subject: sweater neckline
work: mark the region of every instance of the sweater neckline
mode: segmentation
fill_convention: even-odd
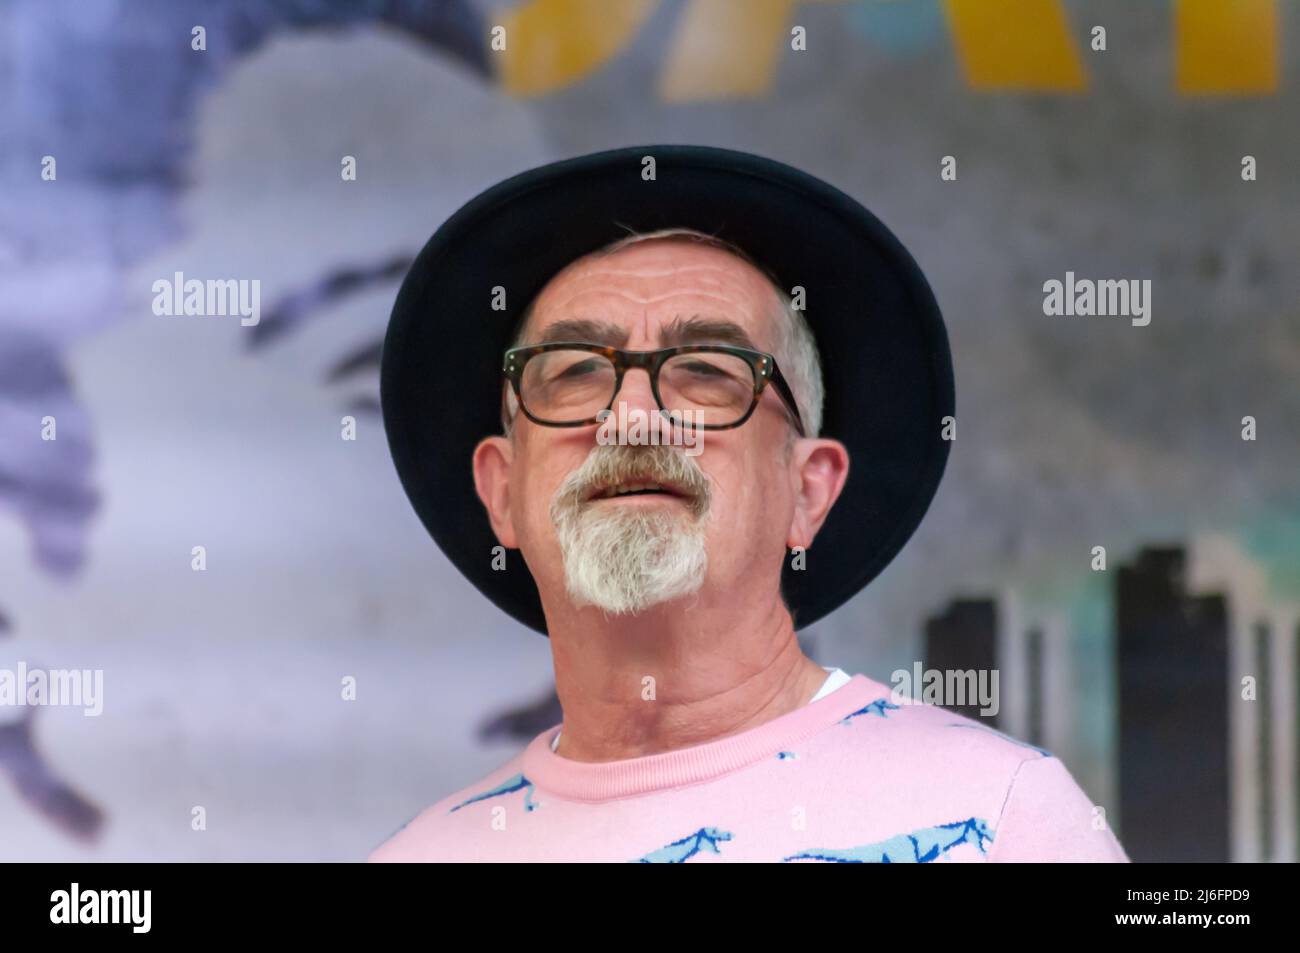
[[[549,727],[530,742],[522,754],[521,769],[526,779],[540,788],[572,800],[595,801],[646,794],[665,789],[712,780],[789,749],[868,704],[891,693],[888,687],[857,673],[840,688],[816,700],[752,728],[702,744],[634,758],[605,762],[579,762],[561,756],[550,749],[550,739],[562,723]]]
[[[828,673],[827,677],[809,702],[814,702],[819,700],[831,691],[837,690],[847,684],[850,676],[838,667],[822,666]],[[562,730],[562,724],[549,739],[550,750],[556,751]]]

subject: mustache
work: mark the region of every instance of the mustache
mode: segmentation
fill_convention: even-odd
[[[643,481],[671,485],[686,500],[694,516],[701,517],[708,511],[711,502],[712,490],[708,477],[695,459],[672,447],[660,444],[640,445],[600,444],[595,446],[581,466],[567,477],[556,492],[552,505],[552,516],[564,511],[571,512],[585,504],[597,488],[623,482]]]

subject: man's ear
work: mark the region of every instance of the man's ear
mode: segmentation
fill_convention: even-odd
[[[478,443],[472,457],[472,464],[476,491],[487,511],[492,528],[500,544],[509,549],[518,547],[517,541],[511,517],[509,483],[510,472],[513,456],[513,446],[509,438],[502,436],[489,436]]]
[[[798,439],[791,451],[790,466],[797,496],[794,513],[787,542],[787,548],[801,547],[809,548],[842,490],[847,479],[850,458],[846,447],[839,441],[826,438]]]

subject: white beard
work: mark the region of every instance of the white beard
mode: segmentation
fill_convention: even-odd
[[[591,468],[584,466],[557,493],[551,512],[563,558],[567,591],[576,606],[592,605],[611,614],[634,614],[662,603],[693,594],[703,586],[707,564],[704,517],[708,509],[708,482],[699,472],[700,497],[688,512],[678,512],[674,503],[671,508],[610,505],[578,502],[575,487],[582,487]],[[671,472],[677,476],[692,468],[679,453]],[[618,447],[600,448],[596,452],[625,450]]]

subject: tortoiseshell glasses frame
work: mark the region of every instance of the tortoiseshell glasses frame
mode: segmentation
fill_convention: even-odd
[[[665,406],[659,387],[659,372],[667,361],[678,355],[696,353],[724,354],[742,359],[750,368],[753,380],[752,398],[748,407],[736,421],[723,424],[700,424],[700,429],[713,430],[732,429],[743,425],[752,415],[767,384],[771,382],[787,408],[799,436],[805,436],[805,431],[795,398],[773,355],[753,349],[730,345],[686,345],[647,351],[633,351],[587,342],[551,342],[512,348],[504,352],[503,371],[526,417],[538,425],[558,427],[577,427],[601,423],[600,413],[612,410],[614,399],[621,389],[625,372],[630,368],[643,368],[649,373],[652,391],[661,413],[671,419],[672,411]],[[591,417],[575,420],[557,421],[539,418],[531,412],[521,391],[524,368],[536,356],[557,350],[582,350],[603,356],[613,364],[615,378],[608,404]]]

